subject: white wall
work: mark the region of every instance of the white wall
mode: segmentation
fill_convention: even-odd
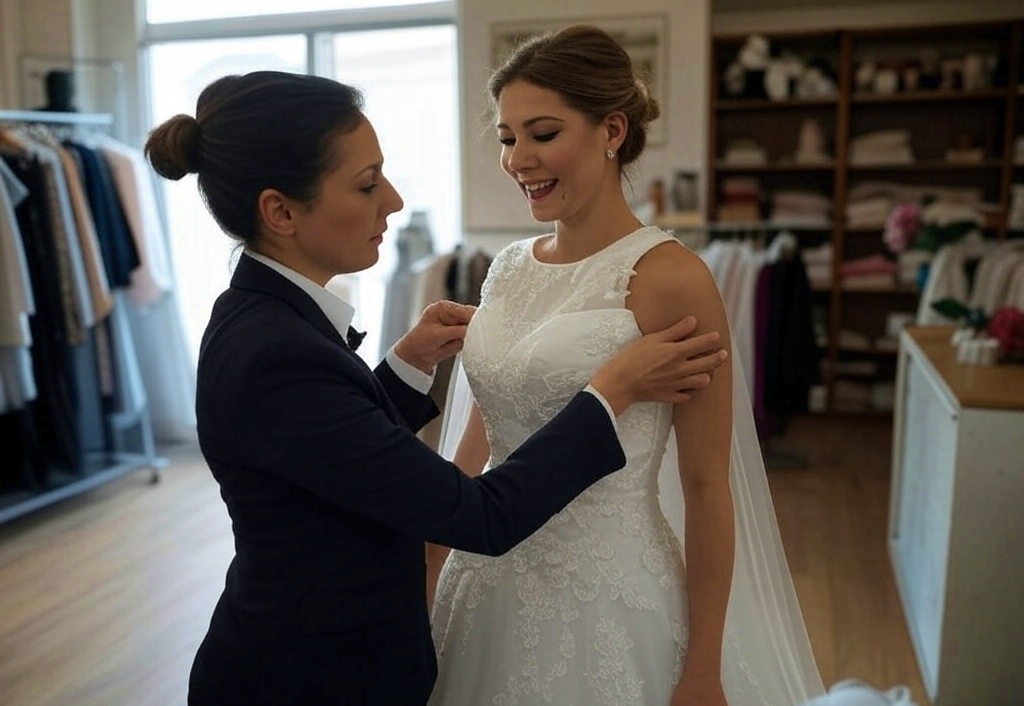
[[[34,107],[22,105],[19,69],[19,57],[24,55],[39,56],[69,56],[72,51],[72,25],[68,0],[0,0],[0,107],[17,109]]]
[[[495,22],[549,20],[559,24],[641,15],[662,14],[668,19],[667,99],[663,106],[668,136],[665,145],[649,147],[632,178],[637,198],[642,198],[654,177],[669,180],[675,169],[703,169],[707,116],[707,61],[709,46],[709,0],[633,0],[626,12],[620,0],[595,0],[553,3],[548,0],[523,0],[513,3],[498,3],[491,0],[460,0],[458,12],[460,35],[460,75],[463,181],[462,185],[463,227],[470,241],[489,249],[515,238],[542,232],[546,226],[534,223],[521,196],[499,168],[497,142],[487,117],[489,106],[485,88],[490,72],[490,25]]]
[[[19,37],[21,21],[19,0],[0,0],[0,107],[9,109],[20,108],[17,97],[17,75],[16,62],[20,47]]]
[[[122,123],[118,127],[118,137],[130,143],[140,145],[145,136],[142,115],[143,105],[148,103],[147,89],[141,75],[138,41],[144,21],[144,0],[89,0],[95,4],[95,27],[97,45],[103,48],[103,58],[119,60],[124,67],[124,94],[120,97],[121,105],[114,106]],[[113,105],[108,99],[104,104]]]

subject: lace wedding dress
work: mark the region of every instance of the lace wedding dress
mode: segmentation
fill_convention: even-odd
[[[682,499],[678,480],[662,470],[663,457],[676,455],[670,404],[636,404],[617,419],[619,437],[627,458],[626,467],[592,486],[533,535],[504,556],[493,558],[453,550],[441,573],[432,619],[439,672],[431,706],[597,706],[667,706],[685,657],[688,627],[685,572],[680,545]],[[533,239],[512,244],[494,260],[483,288],[481,305],[468,332],[461,360],[473,394],[482,412],[491,448],[490,465],[500,462],[561,409],[618,350],[641,335],[631,311],[624,307],[634,264],[652,247],[674,238],[648,226],[581,261],[563,265],[543,264],[533,256]],[[772,676],[764,683],[741,643],[743,638],[728,620],[722,675],[730,706],[789,706],[822,691],[812,661],[797,680],[780,690]],[[662,508],[677,514],[671,525]],[[665,458],[666,466],[675,469],[675,458]],[[776,648],[757,646],[757,654]],[[738,545],[744,530],[738,522]]]

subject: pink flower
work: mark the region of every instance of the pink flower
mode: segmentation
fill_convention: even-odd
[[[898,205],[889,215],[883,236],[883,241],[889,250],[896,255],[904,251],[914,242],[920,223],[920,207],[915,203],[910,202]]]
[[[988,325],[988,334],[999,342],[1000,350],[1005,359],[1014,360],[1024,360],[1024,310],[1013,307],[1005,307],[996,311],[991,318]]]

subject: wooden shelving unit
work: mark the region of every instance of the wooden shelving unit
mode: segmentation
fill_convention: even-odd
[[[1024,15],[1012,21],[766,34],[774,53],[785,52],[832,66],[838,91],[834,97],[772,100],[762,95],[729,96],[724,89],[723,73],[748,35],[720,35],[713,37],[706,214],[715,222],[724,178],[755,177],[766,194],[781,189],[805,189],[832,198],[833,220],[823,236],[831,241],[834,255],[832,285],[813,294],[827,321],[826,371],[837,370],[837,363],[861,356],[884,360],[896,358],[891,351],[845,349],[839,345],[839,332],[847,327],[876,340],[884,337],[887,313],[917,311],[918,290],[911,285],[855,286],[842,282],[842,259],[884,252],[881,226],[847,226],[845,215],[849,189],[861,182],[875,181],[980,188],[987,203],[998,204],[999,211],[985,234],[992,238],[1022,237],[1024,231],[1008,229],[1006,223],[1012,183],[1024,182],[1024,165],[1015,159],[1014,141],[1024,133]],[[940,88],[877,93],[857,87],[857,68],[867,60],[896,67],[926,50],[937,51],[941,59],[979,52],[999,57],[994,83],[975,90]],[[859,164],[850,162],[851,141],[862,134],[889,129],[909,130],[914,163]],[[823,164],[793,163],[800,125],[808,118],[816,119],[825,134],[832,162]],[[723,161],[728,143],[741,138],[753,138],[766,152],[766,164],[730,164]],[[979,162],[946,161],[945,152],[964,132],[972,135],[983,156]],[[839,413],[835,384],[844,376],[827,372],[828,410]],[[808,246],[822,241],[822,231],[791,230]],[[893,383],[895,367],[887,364],[876,381]],[[762,223],[775,232],[783,227]]]

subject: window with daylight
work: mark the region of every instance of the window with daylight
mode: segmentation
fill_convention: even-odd
[[[369,332],[359,352],[374,365],[380,358],[380,336],[386,281],[396,261],[394,239],[413,211],[425,211],[439,251],[451,249],[459,239],[459,183],[456,30],[450,22],[387,29],[325,32],[315,28],[300,34],[246,36],[211,40],[221,22],[203,22],[196,39],[156,41],[148,46],[150,128],[179,112],[193,114],[200,90],[220,76],[265,69],[306,73],[318,68],[318,73],[358,87],[365,96],[365,113],[375,126],[385,159],[384,172],[406,202],[404,210],[391,216],[378,264],[365,272],[331,282],[358,309],[355,325]],[[199,199],[194,175],[175,183],[161,180],[171,248],[189,342],[195,355],[214,300],[227,287],[233,267],[234,242],[222,233]],[[315,0],[295,0],[289,10],[315,4]],[[261,4],[250,1],[244,7],[256,8]],[[150,0],[150,8],[165,3]]]
[[[434,0],[290,0],[286,3],[279,0],[218,0],[214,2],[207,0],[146,0],[146,18],[148,23],[154,24],[275,15],[314,12],[416,5],[428,3]]]

